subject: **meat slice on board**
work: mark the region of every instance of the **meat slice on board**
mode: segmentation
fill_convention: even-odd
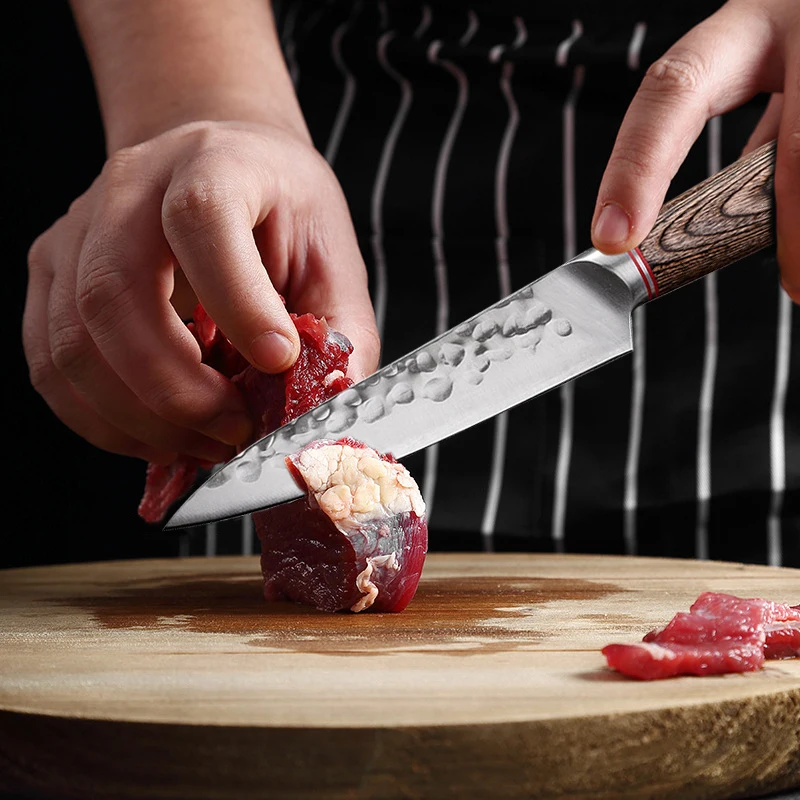
[[[628,676],[645,680],[687,675],[706,675],[759,670],[767,659],[800,657],[800,608],[760,599],[744,599],[722,593],[707,592],[700,595],[688,612],[678,612],[663,629],[646,634],[639,644],[611,644],[602,649],[609,666]]]

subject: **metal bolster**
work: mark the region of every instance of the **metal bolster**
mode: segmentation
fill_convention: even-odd
[[[658,296],[659,291],[656,281],[648,264],[638,249],[620,254],[612,255],[606,255],[594,248],[590,248],[573,259],[574,262],[589,261],[612,272],[621,279],[630,290],[634,308]]]

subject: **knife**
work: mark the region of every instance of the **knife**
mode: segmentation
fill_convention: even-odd
[[[772,141],[664,205],[649,236],[633,251],[611,257],[590,249],[246,448],[201,485],[175,512],[164,529],[174,529],[237,516],[304,496],[285,465],[285,458],[313,440],[350,437],[400,459],[633,351],[631,319],[633,309],[774,243],[774,170],[776,146]]]

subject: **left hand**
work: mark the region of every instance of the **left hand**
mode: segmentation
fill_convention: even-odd
[[[691,30],[650,67],[626,114],[600,187],[592,226],[594,246],[607,253],[621,253],[638,245],[652,228],[672,178],[709,119],[741,105],[762,91],[773,95],[747,145],[746,152],[777,137],[778,143],[775,182],[777,229],[777,252],[783,288],[794,302],[800,304],[800,2],[796,0],[729,0],[719,11]]]

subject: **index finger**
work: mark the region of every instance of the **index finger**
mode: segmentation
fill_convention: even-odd
[[[620,253],[637,246],[653,226],[671,181],[709,118],[730,110],[781,79],[775,67],[765,67],[765,55],[772,43],[772,29],[768,19],[745,6],[728,5],[689,32],[649,69],[624,118],[599,190],[592,227],[593,242],[598,249],[610,253]]]
[[[203,307],[236,348],[256,367],[267,372],[282,372],[293,364],[299,353],[299,340],[295,327],[270,279],[255,242],[253,228],[271,211],[274,204],[273,187],[263,172],[252,169],[243,170],[238,163],[218,162],[213,165],[190,163],[177,170],[164,197],[162,213],[163,228],[167,241]]]

